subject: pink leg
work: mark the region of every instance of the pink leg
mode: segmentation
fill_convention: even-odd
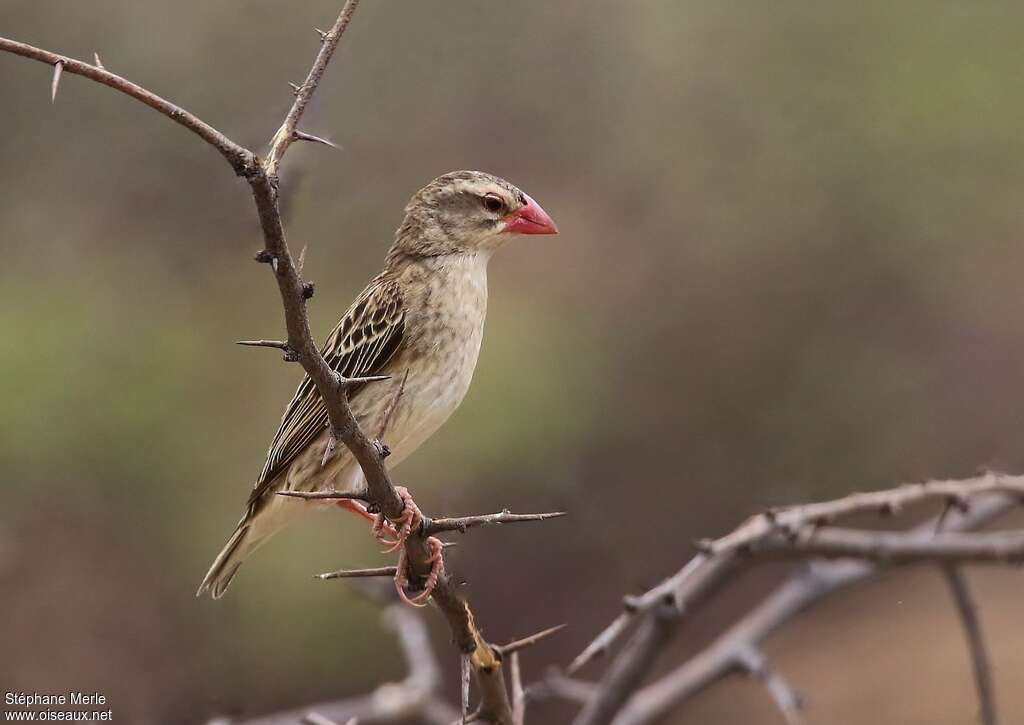
[[[359,501],[348,499],[340,499],[335,502],[338,507],[353,512],[371,523],[375,523],[376,517],[368,512],[365,506]]]

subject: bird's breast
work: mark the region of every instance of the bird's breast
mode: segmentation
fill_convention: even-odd
[[[393,377],[389,385],[397,399],[384,439],[392,451],[389,463],[395,464],[418,447],[444,423],[460,404],[468,391],[481,347],[487,303],[486,259],[469,259],[434,267],[415,285],[406,302],[406,336],[401,349],[388,367]],[[398,387],[404,378],[404,385],[399,396]]]

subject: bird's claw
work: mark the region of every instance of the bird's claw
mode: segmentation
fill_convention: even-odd
[[[406,592],[409,582],[407,572],[407,559],[405,549],[402,548],[399,557],[395,579],[395,584],[399,597],[408,604],[415,607],[424,607],[431,596],[441,576],[444,572],[443,551],[443,544],[437,537],[429,537],[424,541],[430,551],[429,561],[432,565],[430,573],[425,578],[422,592],[410,598]]]
[[[422,513],[414,501],[407,488],[399,486],[395,488],[404,505],[401,515],[390,522],[384,517],[383,513],[378,513],[373,528],[373,532],[378,541],[388,547],[383,553],[391,553],[401,548],[408,537],[423,521]]]

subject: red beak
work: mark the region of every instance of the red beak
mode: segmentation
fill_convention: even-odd
[[[527,203],[508,218],[504,231],[516,234],[543,235],[557,234],[558,230],[554,222],[541,206],[528,195],[524,195]]]

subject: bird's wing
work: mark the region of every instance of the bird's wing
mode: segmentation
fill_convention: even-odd
[[[397,351],[403,340],[405,325],[405,313],[399,288],[393,280],[379,277],[369,284],[351,306],[333,330],[321,350],[328,364],[345,377],[361,377],[377,374]],[[303,380],[285,411],[281,424],[270,446],[267,459],[249,500],[250,507],[256,504],[268,490],[274,480],[306,446],[316,439],[328,424],[328,416],[321,397],[308,374]],[[350,399],[354,398],[360,387],[349,390]]]

